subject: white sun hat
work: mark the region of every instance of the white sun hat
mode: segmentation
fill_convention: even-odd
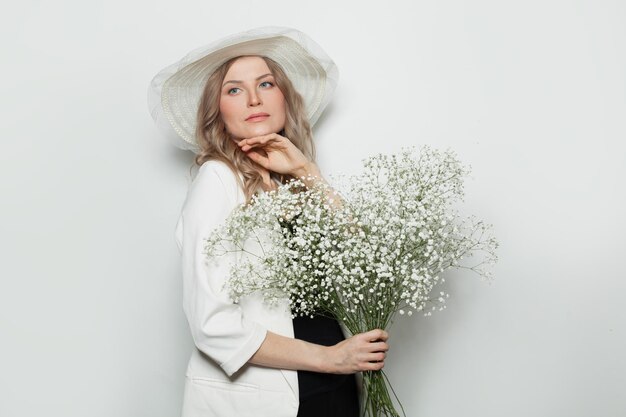
[[[281,66],[303,99],[310,124],[313,126],[329,102],[338,82],[339,74],[337,66],[321,47],[305,34],[293,28],[274,26],[265,26],[242,32],[219,39],[207,45],[192,51],[178,61],[164,68],[152,79],[148,91],[148,104],[150,113],[158,128],[171,143],[182,149],[198,152],[199,148],[195,140],[196,115],[201,95],[208,77],[222,64],[231,58],[243,55],[257,55],[271,58]]]

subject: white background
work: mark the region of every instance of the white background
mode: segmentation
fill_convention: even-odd
[[[297,1],[29,1],[4,6],[0,22],[2,53],[0,182],[2,199],[0,289],[0,415],[66,417],[173,417],[180,413],[185,368],[192,345],[182,308],[180,261],[173,231],[190,178],[191,154],[171,147],[156,131],[146,107],[146,89],[153,75],[194,48],[231,33],[266,25],[292,26],[308,33],[337,63],[341,76],[335,98],[314,130],[323,174],[357,171],[363,158],[376,152],[392,152],[407,144],[427,144],[442,149],[450,146],[474,171],[466,186],[465,209],[491,223],[501,243],[494,284],[488,285],[470,273],[451,273],[443,286],[451,294],[445,310],[397,321],[392,328],[386,369],[409,416],[614,417],[626,415],[626,315],[621,305],[626,291],[623,268],[626,149],[626,5],[618,0],[574,1],[389,1],[383,2]]]

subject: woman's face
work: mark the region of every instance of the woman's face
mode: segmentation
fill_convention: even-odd
[[[257,56],[246,56],[238,59],[231,65],[224,78],[220,96],[220,112],[227,131],[236,141],[243,139],[267,134],[280,132],[284,127],[286,118],[285,99],[279,88],[275,85],[274,78],[264,60]],[[249,117],[259,113],[265,114],[259,117]]]

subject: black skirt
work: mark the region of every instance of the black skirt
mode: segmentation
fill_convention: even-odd
[[[359,402],[355,374],[333,374],[308,371],[298,371],[299,395],[300,404],[297,417],[359,417]],[[294,334],[295,338],[322,345],[331,346],[345,339],[338,322],[334,319],[317,315],[313,318],[305,317],[297,317],[293,319]]]

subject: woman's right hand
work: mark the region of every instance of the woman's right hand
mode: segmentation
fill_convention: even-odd
[[[387,342],[388,334],[385,330],[375,329],[370,331],[357,334],[334,345],[328,347],[329,350],[328,373],[343,374],[349,374],[357,372],[379,370],[384,367],[384,360],[389,347]]]

